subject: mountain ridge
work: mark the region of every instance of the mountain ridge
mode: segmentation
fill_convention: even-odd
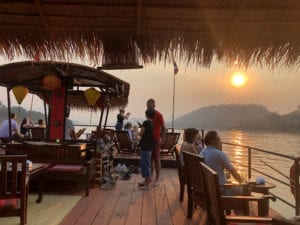
[[[267,107],[259,104],[222,104],[216,105],[208,106],[201,108],[195,110],[189,113],[183,115],[179,117],[174,120],[174,127],[178,128],[182,128],[193,127],[207,129],[231,129],[266,130],[291,130],[300,131],[300,110],[298,109],[288,114],[280,115],[278,113],[270,111]],[[167,126],[170,126],[171,122],[167,122]]]

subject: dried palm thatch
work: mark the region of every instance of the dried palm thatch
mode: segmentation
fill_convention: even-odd
[[[102,71],[97,70],[93,68],[77,64],[47,61],[41,62],[26,61],[24,62],[12,63],[0,66],[0,85],[10,89],[15,86],[19,85],[23,85],[27,87],[31,93],[36,94],[43,99],[48,99],[51,95],[51,91],[43,86],[43,78],[47,75],[53,74],[61,79],[63,83],[67,88],[67,103],[72,107],[78,109],[89,109],[89,107],[83,93],[82,89],[90,87],[96,87],[101,93],[101,98],[97,104],[92,109],[96,110],[100,108],[105,104],[110,104],[110,107],[114,108],[119,107],[123,107],[127,106],[130,87],[128,83],[120,79]]]
[[[300,45],[300,1],[295,0],[199,0],[69,0],[22,0],[17,1],[0,1],[0,54],[12,58],[17,55],[24,55],[32,58],[37,54],[43,59],[72,61],[69,59],[75,55],[87,59],[96,64],[100,65],[103,54],[107,54],[125,58],[131,57],[129,49],[136,45],[140,51],[141,58],[145,64],[159,60],[170,60],[174,57],[179,57],[183,61],[196,63],[201,66],[210,66],[213,59],[230,63],[238,60],[239,64],[246,66],[253,63],[271,66],[279,65],[292,66],[299,65]]]

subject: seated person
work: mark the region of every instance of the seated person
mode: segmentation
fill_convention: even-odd
[[[25,117],[24,117],[20,126],[20,133],[25,136],[29,136],[29,128],[32,127],[32,124],[29,123],[29,118]]]
[[[11,113],[10,115],[11,127],[11,136],[14,138],[23,138],[24,136],[25,135],[21,134],[18,128],[18,125],[16,121],[16,115],[15,113]],[[9,128],[9,120],[7,119],[6,121],[5,119],[0,127],[0,138],[8,138],[10,137]]]
[[[218,177],[219,183],[221,186],[225,184],[227,182],[225,172],[224,174],[224,169],[225,169],[230,172],[230,173],[239,183],[243,183],[241,177],[237,171],[231,163],[228,157],[222,150],[222,143],[220,138],[217,132],[215,131],[210,131],[205,135],[204,140],[206,147],[201,151],[200,156],[204,157],[205,163],[206,164],[218,173]],[[240,187],[231,188],[221,187],[221,193],[224,195],[231,196],[238,195],[242,195],[242,188]]]
[[[200,154],[200,153],[204,148],[203,140],[201,135],[198,133],[195,139],[195,142],[194,143],[198,151],[198,154]]]
[[[66,114],[66,119],[65,123],[66,121],[65,128],[65,140],[76,140],[75,128],[72,121],[69,119],[70,111],[68,110]]]
[[[132,137],[133,135],[132,140],[135,141],[139,141],[140,137],[139,136],[138,126],[134,125],[132,129]]]
[[[38,127],[41,128],[46,128],[46,126],[43,119],[39,119],[38,122]]]
[[[133,137],[132,128],[132,124],[129,122],[125,124],[124,127],[124,131],[127,131],[130,139],[132,142]]]
[[[188,152],[193,154],[198,155],[198,150],[196,146],[195,147],[195,142],[196,138],[199,133],[199,132],[197,129],[193,128],[186,128],[184,132],[184,140],[181,146],[180,151],[180,158],[183,165],[183,151]]]
[[[295,199],[296,197],[295,181],[295,179],[298,177],[300,177],[300,173],[296,174],[295,168],[295,164],[294,162],[290,168],[290,177],[291,191],[294,197]],[[299,169],[300,167],[300,161],[299,163]]]

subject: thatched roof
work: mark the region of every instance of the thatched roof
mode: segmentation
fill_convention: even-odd
[[[94,69],[90,67],[77,64],[47,61],[41,62],[26,61],[24,62],[12,63],[0,66],[0,86],[11,88],[18,85],[23,85],[27,87],[31,93],[39,95],[42,98],[50,96],[51,92],[43,86],[43,78],[47,75],[53,74],[60,78],[68,88],[68,104],[76,108],[82,109],[87,108],[87,103],[84,97],[83,91],[81,91],[82,87],[96,87],[101,93],[101,100],[104,102],[109,100],[111,107],[125,107],[128,101],[130,85],[126,82],[105,72]],[[99,102],[99,107],[102,107]]]
[[[150,0],[27,0],[11,1],[7,0],[0,3],[0,54],[5,55],[10,58],[16,55],[25,55],[32,58],[38,53],[42,59],[58,59],[68,61],[73,56],[86,57],[91,61],[100,65],[103,52],[114,56],[131,57],[130,53],[136,45],[139,49],[144,63],[153,62],[158,59],[172,60],[173,56],[178,56],[183,60],[196,62],[199,66],[209,66],[213,58],[231,63],[237,60],[244,65],[252,63],[275,65],[279,62],[288,66],[293,66],[299,64],[300,47],[300,0]]]

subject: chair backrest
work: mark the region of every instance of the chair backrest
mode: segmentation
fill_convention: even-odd
[[[179,148],[175,147],[175,151],[176,165],[178,173],[178,174],[180,181],[186,184],[186,176],[184,166],[181,160],[180,153],[180,152]]]
[[[179,147],[178,149],[176,146],[175,151],[176,165],[176,166],[179,172],[180,171],[184,169],[184,166],[181,160],[180,153]]]
[[[26,177],[27,168],[26,163],[26,155],[1,155],[0,158],[1,167],[0,174],[0,199],[4,199],[21,198],[22,195],[26,193],[25,181]]]
[[[77,140],[76,133],[73,128],[72,130],[68,131],[70,132],[70,136],[71,140],[75,140],[73,141]]]
[[[218,180],[218,174],[204,163],[202,161],[199,165],[198,163],[198,169],[200,170],[204,180],[205,180],[204,184],[207,201],[206,202],[209,220],[210,220],[211,224],[220,225],[225,225],[226,223],[225,215],[224,214],[224,210],[221,199],[221,195],[220,188]]]
[[[183,152],[184,165],[186,173],[187,182],[188,190],[192,188],[193,192],[197,192],[199,194],[198,195],[202,196],[202,201],[204,204],[206,200],[205,195],[205,191],[201,171],[200,173],[199,164],[200,162],[204,162],[204,158],[198,155],[186,152]]]
[[[120,150],[126,149],[127,150],[128,150],[132,149],[132,143],[131,143],[129,135],[127,131],[115,131],[116,135],[117,141],[119,145]]]
[[[32,135],[32,139],[37,140],[45,140],[45,129],[47,128],[35,127],[34,128],[30,128],[31,134]]]
[[[178,142],[178,138],[179,140],[180,133],[166,133],[164,134],[163,143],[161,145],[161,149],[170,149],[174,148],[174,147]]]

